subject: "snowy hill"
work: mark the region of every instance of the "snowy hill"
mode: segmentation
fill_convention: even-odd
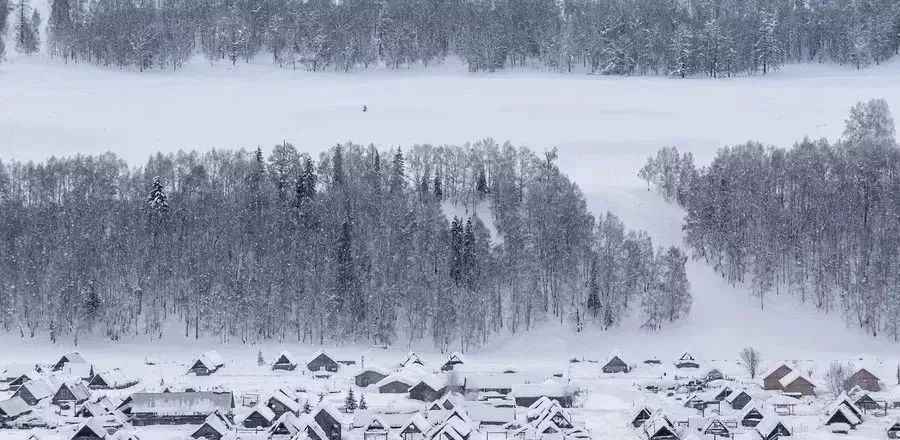
[[[558,146],[560,167],[578,182],[595,214],[611,209],[631,228],[647,230],[657,245],[679,244],[682,212],[647,190],[635,175],[646,157],[663,145],[675,145],[694,154],[700,164],[708,161],[719,146],[753,139],[784,145],[805,136],[834,138],[840,133],[848,107],[859,100],[881,97],[900,110],[900,63],[895,62],[859,72],[838,67],[790,66],[770,76],[724,80],[602,77],[529,73],[470,75],[456,71],[420,72],[311,73],[279,70],[267,65],[210,66],[200,61],[179,72],[125,72],[82,65],[66,66],[51,60],[18,58],[0,66],[0,132],[4,133],[0,159],[42,159],[52,155],[112,151],[135,164],[157,151],[266,146],[289,140],[305,151],[319,151],[344,139],[387,146],[421,143],[462,143],[489,136],[541,149]],[[540,357],[556,359],[568,355],[603,356],[614,347],[632,355],[669,357],[688,348],[709,357],[733,357],[742,346],[755,345],[769,358],[815,356],[853,357],[859,353],[888,354],[895,345],[887,340],[875,340],[846,327],[838,317],[818,314],[788,298],[776,299],[763,311],[742,288],[729,286],[701,262],[691,262],[688,269],[695,302],[690,318],[653,335],[639,330],[633,321],[606,333],[593,330],[577,335],[557,326],[497,340],[481,351],[494,355],[520,352],[524,343]]]

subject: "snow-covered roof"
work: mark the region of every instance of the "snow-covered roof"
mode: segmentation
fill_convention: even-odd
[[[216,432],[220,434],[224,434],[230,430],[231,426],[227,418],[223,417],[217,410],[207,416],[205,420],[203,425],[209,426],[211,428]],[[201,426],[197,431],[203,428]]]
[[[434,374],[430,375],[426,375],[420,378],[418,382],[413,386],[417,386],[420,384],[426,385],[435,391],[440,390],[447,386],[448,379],[447,375],[441,374]]]
[[[201,354],[198,359],[201,363],[208,368],[213,368],[220,367],[224,365],[224,360],[218,352],[214,350],[210,350]]]
[[[517,397],[538,397],[543,396],[552,398],[557,397],[568,396],[574,393],[574,386],[553,381],[548,381],[543,383],[519,384],[513,387],[512,394]]]
[[[757,431],[763,435],[763,438],[767,438],[777,427],[780,423],[783,427],[784,425],[778,417],[771,415],[766,415],[755,428]]]
[[[859,415],[857,415],[854,411],[844,404],[840,404],[826,413],[826,420],[832,419],[837,413],[841,413],[845,419],[852,425],[859,425],[862,421]]]
[[[23,400],[19,397],[13,397],[6,400],[0,401],[0,411],[7,417],[15,417],[30,411],[31,407]]]
[[[782,387],[786,387],[798,380],[804,380],[812,384],[815,388],[816,384],[808,378],[802,374],[796,371],[792,371],[778,380]]]
[[[406,357],[400,364],[401,367],[405,367],[411,365],[417,364],[418,365],[424,365],[424,361],[420,358],[418,354],[414,352],[410,352]]]
[[[725,397],[725,401],[730,404],[731,403],[733,403],[735,399],[742,395],[747,395],[747,396],[752,398],[746,391],[745,389],[736,389],[738,390],[734,390],[729,394]]]
[[[291,398],[284,390],[280,389],[272,393],[265,401],[267,403],[271,400],[275,400],[283,405],[293,412],[298,412],[301,408],[300,403]]]
[[[415,413],[409,420],[400,427],[400,432],[404,432],[411,426],[415,426],[419,431],[423,433],[428,432],[432,428],[432,424],[427,420],[419,413]]]
[[[825,413],[829,415],[833,414],[838,408],[842,406],[851,412],[856,416],[859,417],[863,414],[859,407],[857,407],[849,396],[845,393],[842,393],[825,408]]]
[[[67,379],[80,380],[90,378],[93,374],[93,365],[86,363],[66,363],[59,371],[59,375]]]
[[[219,410],[226,414],[231,414],[233,406],[233,393],[195,392],[170,392],[168,393],[135,393],[131,395],[132,400],[131,405],[132,413],[151,413],[161,415],[184,415],[207,414]]]
[[[297,365],[298,363],[296,359],[293,354],[286,350],[280,352],[274,363],[275,365],[282,364]]]
[[[86,430],[93,432],[98,438],[104,439],[108,437],[108,433],[105,427],[100,423],[100,419],[96,418],[90,418],[82,423],[75,432],[74,438],[78,433],[84,432]]]
[[[395,382],[399,382],[407,385],[411,387],[420,381],[421,377],[412,375],[404,371],[396,372],[385,377],[381,380],[374,384],[377,387],[381,387],[388,384]]]
[[[767,371],[760,377],[766,378],[770,376],[775,373],[778,369],[782,367],[786,367],[789,371],[793,371],[793,369],[784,362],[775,362],[777,363],[773,363]]]
[[[466,374],[464,378],[466,390],[491,389],[511,389],[515,386],[529,382],[529,377],[518,373],[500,374],[478,373]]]
[[[82,401],[86,400],[90,398],[90,391],[83,382],[69,382],[61,384],[58,390],[62,390],[64,388],[68,389],[76,401]]]
[[[470,418],[477,423],[488,424],[503,424],[513,421],[515,417],[515,412],[513,408],[499,408],[488,404],[477,402],[469,402],[466,406],[466,410]]]
[[[798,400],[792,397],[780,394],[768,398],[765,403],[771,406],[779,406],[796,405],[800,402]]]
[[[0,368],[0,372],[2,372],[2,378],[12,380],[24,375],[35,374],[35,367],[33,364],[15,363],[10,363],[12,364],[7,364]]]
[[[78,352],[73,351],[65,354],[61,356],[57,362],[57,364],[64,363],[85,363],[87,362],[83,356]]]
[[[23,384],[21,388],[25,388],[33,397],[39,400],[52,396],[59,388],[60,384],[56,379],[51,376],[47,376],[31,380]]]
[[[270,422],[275,420],[276,417],[274,412],[271,409],[264,405],[259,405],[254,407],[252,411],[244,419],[248,418],[254,414],[258,414],[266,420]]]
[[[670,432],[674,433],[675,430],[673,425],[669,419],[661,412],[655,412],[642,426],[643,430],[648,437],[651,437],[658,433],[662,430],[666,429]]]
[[[93,385],[100,384],[100,380],[110,388],[116,389],[129,387],[139,382],[138,379],[132,377],[125,374],[119,369],[113,369],[97,373],[88,384]]]

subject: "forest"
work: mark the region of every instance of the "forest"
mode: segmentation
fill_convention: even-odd
[[[426,340],[441,349],[471,350],[499,332],[514,333],[553,323],[580,331],[589,326],[609,329],[633,314],[651,332],[690,313],[691,297],[684,266],[687,259],[678,248],[655,249],[646,233],[630,231],[611,212],[594,218],[577,186],[557,168],[555,149],[541,155],[522,148],[487,140],[461,146],[416,146],[386,151],[350,143],[333,146],[315,159],[286,142],[270,149],[193,151],[154,155],[142,166],[132,168],[112,154],[52,158],[40,163],[0,161],[0,326],[27,339],[43,335],[53,340],[101,335],[111,341],[136,336],[160,338],[173,332],[187,338],[216,337],[222,341],[295,340],[311,343],[360,342],[401,345]],[[489,212],[489,218],[479,218],[475,212]]]
[[[704,259],[731,283],[749,283],[762,308],[770,294],[790,294],[824,312],[840,314],[848,323],[876,336],[883,333],[898,341],[900,326],[894,317],[900,310],[900,230],[900,151],[896,142],[894,122],[885,100],[873,100],[853,107],[840,140],[834,141],[804,139],[789,149],[763,146],[755,141],[721,149],[709,165],[697,168],[690,153],[681,153],[674,147],[661,149],[638,174],[668,199],[684,207],[686,242],[696,257]]]
[[[472,72],[524,67],[566,72],[576,71],[603,74],[723,77],[739,74],[765,74],[785,63],[830,62],[861,67],[882,62],[896,54],[900,45],[900,3],[891,0],[389,0],[53,0],[45,32],[47,52],[68,62],[84,62],[135,69],[179,69],[193,56],[200,53],[211,62],[240,63],[266,54],[277,65],[293,69],[346,71],[381,66],[394,69],[438,63],[451,56],[460,58]],[[5,30],[10,10],[14,19],[16,45],[24,54],[38,51],[41,20],[31,12],[28,0],[0,0],[0,30]]]

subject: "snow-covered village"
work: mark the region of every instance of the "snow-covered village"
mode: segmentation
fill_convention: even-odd
[[[775,362],[765,371],[756,350],[744,349],[737,360],[708,360],[687,351],[672,359],[632,359],[624,353],[614,353],[604,359],[572,358],[549,364],[475,362],[457,352],[442,356],[399,355],[375,348],[356,359],[318,350],[301,358],[288,351],[256,354],[245,359],[227,358],[212,350],[189,359],[165,360],[151,356],[117,365],[94,364],[87,353],[69,352],[43,363],[7,365],[0,376],[7,397],[0,402],[0,437],[51,440],[208,439],[351,440],[511,440],[628,439],[642,440],[824,438],[832,434],[852,438],[896,438],[900,433],[900,385],[896,385],[897,366],[859,362],[853,371],[798,360]]]
[[[900,108],[900,2],[896,0],[0,0],[0,440],[900,440],[900,157],[895,118]]]

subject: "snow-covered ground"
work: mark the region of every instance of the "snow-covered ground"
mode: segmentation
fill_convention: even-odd
[[[900,110],[900,61],[860,71],[835,66],[793,65],[766,77],[682,80],[654,77],[631,78],[518,72],[486,75],[471,75],[454,66],[428,71],[382,71],[349,73],[314,73],[276,69],[264,62],[233,67],[196,61],[182,71],[125,72],[86,65],[67,65],[41,58],[16,57],[0,66],[0,159],[40,160],[52,155],[113,151],[136,165],[157,151],[268,146],[287,140],[304,150],[316,152],[342,141],[373,142],[385,147],[418,143],[462,143],[489,136],[540,150],[558,146],[562,168],[579,183],[595,213],[611,209],[632,228],[646,229],[658,245],[680,243],[682,212],[648,191],[635,174],[646,158],[662,146],[673,145],[693,153],[699,163],[707,162],[718,147],[752,139],[784,146],[804,136],[837,138],[851,104],[879,96]],[[753,344],[772,356],[798,356],[800,352],[847,354],[890,354],[893,343],[873,340],[845,327],[839,317],[818,315],[789,300],[775,301],[764,311],[740,288],[730,287],[699,261],[688,267],[695,299],[691,318],[653,336],[635,330],[636,322],[607,333],[576,336],[553,329],[494,342],[490,351],[515,350],[523,339],[534,340],[550,353],[566,353],[575,349],[606,351],[611,343],[625,350],[677,351],[689,346],[713,356],[732,355],[738,346]]]
[[[670,145],[692,152],[699,163],[709,161],[719,146],[752,140],[784,146],[805,136],[837,138],[850,106],[861,99],[884,98],[900,112],[900,61],[858,72],[834,66],[789,66],[770,76],[713,80],[703,79],[631,78],[518,72],[476,76],[451,68],[432,71],[321,73],[279,70],[265,64],[211,67],[200,60],[178,72],[129,72],[18,57],[0,67],[0,159],[39,160],[55,155],[112,151],[136,165],[157,151],[268,146],[287,140],[305,151],[318,152],[340,141],[373,142],[384,147],[420,143],[462,143],[489,136],[540,150],[558,146],[560,166],[580,184],[595,215],[610,209],[631,228],[646,229],[658,245],[681,243],[681,211],[647,190],[635,174],[646,158],[660,147]],[[553,324],[520,335],[499,337],[469,357],[483,363],[527,365],[544,373],[566,368],[570,357],[601,359],[615,349],[634,362],[653,356],[666,360],[687,349],[712,362],[732,363],[741,347],[755,345],[767,360],[810,359],[822,370],[830,360],[852,360],[879,368],[888,383],[900,357],[892,341],[871,338],[846,327],[838,316],[821,315],[787,297],[768,302],[763,311],[743,287],[729,286],[702,262],[690,262],[688,269],[695,301],[690,317],[654,335],[639,330],[635,320],[608,332],[591,329],[579,335]],[[216,347],[227,358],[254,361],[257,348],[272,356],[280,346],[215,346],[206,341],[174,340],[164,343],[83,341],[80,349],[101,365],[111,367],[141,366],[148,353],[167,362],[187,362],[192,355]],[[591,395],[583,411],[594,431],[615,436],[642,395],[633,391],[634,377],[611,380],[590,380]],[[49,346],[43,340],[26,343],[9,335],[0,362],[45,362],[67,349],[66,345]],[[337,352],[354,360],[372,349],[352,346],[336,348]],[[243,386],[277,386],[271,382],[254,385],[259,379],[233,379]],[[292,344],[289,348],[299,355],[315,349]],[[400,356],[406,347],[370,356]]]

